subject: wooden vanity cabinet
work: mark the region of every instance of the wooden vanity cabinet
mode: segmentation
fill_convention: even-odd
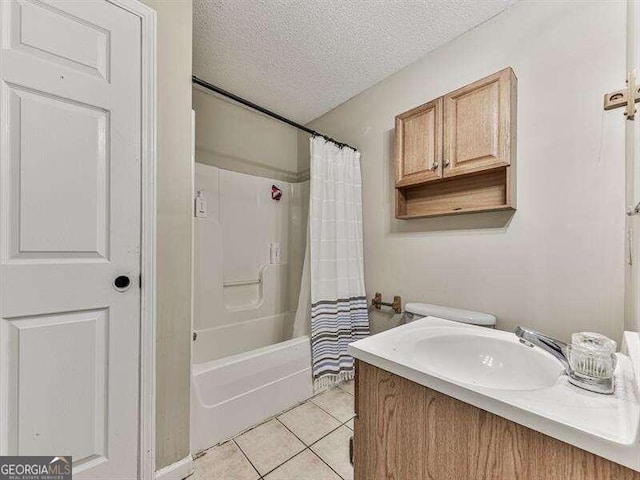
[[[396,187],[418,184],[442,177],[442,164],[443,118],[442,97],[397,116],[395,120],[396,138]]]
[[[396,218],[405,219],[465,213],[515,209],[516,97],[517,80],[512,69],[508,68],[397,116],[395,120]]]
[[[640,473],[560,441],[361,361],[357,359],[356,364],[353,460],[355,480],[640,480]]]

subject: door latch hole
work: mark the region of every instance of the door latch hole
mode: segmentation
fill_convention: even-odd
[[[130,286],[131,282],[129,277],[125,275],[117,276],[113,283],[114,288],[119,291],[123,291],[127,290]]]

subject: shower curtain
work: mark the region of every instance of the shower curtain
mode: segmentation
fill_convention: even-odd
[[[364,282],[360,153],[347,147],[342,148],[318,136],[311,139],[310,192],[309,221],[307,231],[307,243],[298,308],[293,330],[297,335],[310,332],[311,336],[314,390],[323,389],[335,383],[353,378],[354,370],[354,360],[347,352],[347,344],[369,335],[368,311]]]

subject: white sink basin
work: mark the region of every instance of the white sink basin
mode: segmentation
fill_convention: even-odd
[[[640,333],[626,332],[615,373],[616,388],[612,395],[603,395],[587,391],[570,384],[560,362],[542,349],[524,346],[513,333],[457,323],[434,317],[427,317],[348,344],[349,353],[359,360],[491,413],[497,415],[633,469],[640,473]]]
[[[426,368],[452,380],[480,387],[510,390],[534,390],[553,386],[563,372],[563,368],[559,361],[537,348],[533,348],[523,345],[514,337],[510,339],[479,335],[475,332],[470,334],[463,331],[430,336],[416,341],[413,346],[414,360]]]

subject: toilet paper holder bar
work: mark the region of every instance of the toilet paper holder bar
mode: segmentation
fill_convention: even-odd
[[[394,299],[392,303],[382,301],[382,293],[376,292],[372,300],[372,306],[380,311],[382,306],[386,306],[391,307],[396,314],[400,314],[402,311],[401,296],[394,296]]]

